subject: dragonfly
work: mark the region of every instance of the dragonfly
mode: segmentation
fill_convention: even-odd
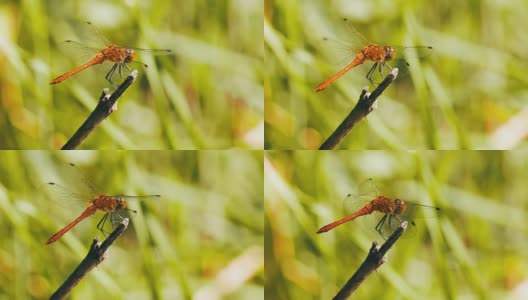
[[[145,49],[125,47],[118,46],[108,41],[91,22],[85,22],[82,27],[83,29],[83,33],[93,35],[87,38],[92,41],[96,40],[101,46],[97,47],[93,47],[76,41],[70,40],[65,41],[67,48],[74,48],[78,51],[93,55],[93,58],[87,62],[57,77],[50,82],[50,84],[57,84],[84,70],[88,68],[107,61],[114,63],[105,77],[106,80],[110,82],[112,86],[116,86],[116,84],[112,79],[115,72],[117,70],[121,78],[123,78],[123,69],[125,68],[130,71],[132,71],[128,64],[136,60],[136,52],[140,52],[155,55],[171,55],[173,50],[165,49]],[[144,67],[148,68],[147,64],[142,63]]]
[[[397,58],[400,52],[413,51],[419,52],[421,57],[429,56],[433,48],[429,46],[397,47],[388,45],[381,45],[369,42],[369,41],[349,24],[347,19],[344,20],[352,31],[352,39],[353,44],[364,45],[361,47],[353,46],[347,51],[354,51],[351,53],[356,53],[352,61],[342,69],[318,85],[314,90],[315,93],[323,90],[330,86],[333,82],[352,69],[368,61],[375,62],[365,76],[371,84],[375,83],[373,78],[377,71],[382,78],[385,69],[392,70],[393,68],[389,63]],[[409,66],[408,64],[398,59],[395,65]]]
[[[106,232],[104,229],[106,223],[110,218],[110,222],[113,228],[124,219],[123,212],[128,211],[135,213],[137,213],[137,211],[128,208],[127,200],[131,198],[141,199],[156,198],[162,197],[158,195],[132,196],[122,195],[111,196],[103,194],[89,196],[77,193],[55,182],[47,182],[48,185],[55,195],[57,197],[61,197],[68,198],[69,201],[75,201],[87,203],[86,209],[75,219],[49,238],[46,242],[47,245],[55,242],[80,222],[86,218],[94,214],[98,211],[104,212],[103,216],[97,224],[97,229],[102,232],[106,237]],[[90,183],[85,183],[92,191],[94,186]],[[68,165],[75,168],[77,168],[75,164],[71,163]],[[85,176],[79,175],[85,180],[87,180]]]
[[[423,210],[420,212],[421,209],[436,211],[440,211],[440,208],[432,206],[424,205],[411,202],[396,198],[392,198],[382,195],[378,195],[375,199],[369,201],[359,209],[353,213],[343,218],[321,227],[317,232],[318,234],[327,232],[342,224],[355,219],[359,217],[369,215],[375,212],[383,214],[374,229],[384,238],[393,233],[400,225],[403,221],[407,221],[412,225],[416,225],[413,220],[419,214],[424,212]]]

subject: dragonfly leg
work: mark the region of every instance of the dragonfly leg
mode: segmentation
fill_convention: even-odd
[[[383,64],[383,65],[389,69],[390,70],[394,69],[388,64],[388,63],[384,61]]]
[[[400,226],[403,221],[399,216],[395,214],[391,214],[389,217],[389,229],[392,233],[393,232]],[[394,220],[398,221],[397,222],[397,224],[393,224],[395,223]],[[411,222],[413,226],[415,225],[413,221]],[[394,225],[394,229],[393,227]]]
[[[115,87],[116,85],[112,80],[113,75],[115,71],[119,64],[115,63],[117,64],[114,64],[112,68],[110,70],[105,77],[105,79],[111,83],[113,87],[114,86]]]
[[[105,237],[107,236],[107,232],[104,231],[104,226],[108,218],[109,214],[110,213],[106,213],[103,217],[99,222],[97,225],[97,229],[101,231]]]
[[[379,63],[377,62],[375,62],[371,69],[368,72],[366,76],[367,80],[368,79],[371,84],[375,84],[374,83],[372,79],[373,75],[376,70],[376,66],[377,67]]]
[[[392,213],[389,217],[389,229],[391,232],[395,230],[397,228],[392,228],[394,227],[392,226],[397,224],[393,224],[395,219],[396,220],[398,221],[398,227],[402,222],[402,221],[397,215],[393,214]]]
[[[131,73],[132,69],[125,63],[120,63],[118,69],[119,69],[119,73],[121,80],[123,77],[123,66],[127,68],[126,69],[130,71]]]
[[[383,66],[387,68],[388,70],[392,71],[393,69],[385,60],[383,63]]]
[[[375,229],[385,240],[384,234],[383,236],[382,230],[383,226],[386,221],[387,217],[390,214],[385,214],[380,220],[376,226]]]
[[[113,228],[117,227],[117,226],[124,218],[119,213],[115,212],[113,213],[111,213],[111,220],[112,226]]]
[[[121,66],[120,67],[119,70],[121,78],[123,78],[122,73],[122,66],[127,67],[125,68],[131,72],[132,72],[132,69],[127,65],[129,64],[123,63],[119,65]]]

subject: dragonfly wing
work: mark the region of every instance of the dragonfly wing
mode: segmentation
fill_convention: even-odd
[[[432,47],[428,46],[418,46],[416,47],[395,47],[396,55],[395,59],[391,61],[387,62],[391,67],[399,69],[398,75],[399,79],[404,77],[409,76],[413,69],[425,62],[431,57],[432,57],[433,51]]]
[[[174,53],[172,50],[168,49],[152,49],[134,48],[130,48],[132,49],[140,54],[154,55],[156,56],[173,55]]]

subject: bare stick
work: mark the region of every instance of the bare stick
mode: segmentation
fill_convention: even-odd
[[[136,79],[138,71],[134,70],[112,94],[109,94],[109,89],[105,88],[100,96],[98,104],[95,109],[75,133],[61,149],[62,150],[69,150],[77,148],[95,128],[100,123],[112,113],[117,110],[117,101],[120,97]]]
[[[329,150],[334,149],[339,142],[343,139],[354,126],[371,112],[374,108],[374,104],[376,100],[391,83],[396,79],[398,72],[398,68],[393,68],[391,72],[371,94],[367,93],[367,87],[364,88],[356,105],[350,113],[324,143],[320,146],[319,150]]]
[[[96,237],[94,240],[87,255],[80,264],[74,271],[49,299],[65,299],[71,291],[82,279],[87,273],[102,262],[106,258],[105,254],[110,245],[126,230],[129,222],[129,218],[125,218],[102,244],[98,243],[98,239]]]
[[[366,278],[371,273],[381,266],[385,261],[385,254],[401,236],[407,227],[407,221],[404,221],[379,249],[377,246],[377,242],[374,241],[367,257],[365,260],[356,272],[348,281],[333,299],[338,300],[347,299],[359,286]]]

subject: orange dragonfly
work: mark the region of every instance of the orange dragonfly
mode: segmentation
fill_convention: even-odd
[[[127,210],[129,210],[136,214],[136,211],[128,208],[127,199],[132,198],[138,198],[142,199],[155,197],[159,199],[160,195],[134,196],[116,195],[118,196],[110,196],[102,194],[92,197],[79,194],[55,182],[49,182],[48,184],[55,195],[77,200],[88,203],[88,206],[81,215],[56,233],[47,240],[45,244],[50,244],[56,241],[81,221],[99,211],[105,212],[105,214],[97,225],[97,228],[105,235],[104,227],[109,217],[112,227],[114,227],[125,218],[120,214]],[[70,163],[69,166],[76,168],[74,164]],[[93,190],[93,186],[89,185],[90,190]],[[80,175],[85,181],[86,179],[84,176]]]
[[[353,68],[362,64],[367,61],[373,61],[374,63],[366,75],[366,77],[372,85],[374,82],[373,78],[377,70],[383,78],[383,72],[385,68],[391,70],[392,68],[388,62],[396,58],[397,53],[410,50],[420,52],[421,56],[428,56],[432,50],[431,46],[398,47],[388,46],[382,46],[377,44],[371,43],[349,24],[347,19],[343,20],[348,23],[348,26],[351,30],[354,37],[352,42],[357,44],[359,39],[364,46],[358,50],[356,45],[349,47],[348,51],[354,51],[356,54],[352,62],[317,86],[314,90],[314,92],[318,92],[324,90],[340,77]],[[399,60],[396,65],[409,65],[405,62],[402,64]]]
[[[413,218],[416,218],[419,213],[419,208],[428,209],[439,211],[440,209],[436,207],[409,202],[399,199],[395,199],[380,195],[368,202],[358,210],[351,214],[339,220],[335,221],[320,228],[317,233],[323,233],[331,230],[344,223],[355,219],[361,216],[369,215],[374,212],[378,212],[384,214],[375,227],[375,230],[384,238],[388,237],[391,234],[398,228],[403,221],[408,221],[411,225],[415,225]]]
[[[123,78],[123,67],[132,72],[132,69],[127,65],[136,59],[136,51],[156,55],[168,55],[172,54],[172,50],[164,49],[145,49],[121,47],[111,43],[105,38],[91,22],[85,22],[81,27],[85,34],[90,34],[94,36],[87,38],[93,41],[97,39],[96,43],[102,45],[98,47],[93,47],[71,40],[64,41],[69,45],[70,48],[76,48],[82,52],[94,54],[94,57],[83,65],[77,67],[72,70],[65,73],[52,80],[49,84],[57,84],[82,71],[94,65],[101,64],[106,61],[113,62],[114,64],[105,77],[114,87],[117,84],[111,79],[117,69],[121,78]],[[143,64],[144,68],[149,65]]]

